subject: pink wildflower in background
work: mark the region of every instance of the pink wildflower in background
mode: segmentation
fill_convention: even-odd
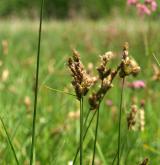
[[[128,0],[127,3],[129,5],[136,5],[138,1],[136,0]]]
[[[109,99],[107,100],[106,101],[107,106],[111,107],[113,104],[112,100]]]
[[[147,6],[143,4],[138,3],[136,6],[139,14],[142,15],[146,14],[149,15],[151,14],[151,12]]]
[[[157,3],[154,1],[152,1],[151,4],[151,9],[152,11],[156,11],[157,7]]]
[[[127,0],[127,4],[131,6],[135,6],[137,10],[140,15],[146,15],[144,14],[149,15],[150,15],[157,10],[157,4],[156,0],[145,0],[144,3],[139,2],[139,0]]]
[[[142,80],[136,80],[138,81],[134,81],[130,83],[129,82],[127,86],[130,88],[135,89],[145,88],[146,86],[145,82]]]

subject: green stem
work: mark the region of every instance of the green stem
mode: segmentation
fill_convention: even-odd
[[[80,165],[84,164],[83,163],[83,96],[80,101]]]
[[[119,123],[118,127],[119,125],[118,134],[118,158],[117,165],[120,165],[120,152],[121,138],[121,119],[122,109],[123,101],[123,97],[124,85],[125,79],[124,77],[122,81],[122,85],[121,96],[120,101],[119,116]]]
[[[124,148],[125,145],[127,141],[128,130],[124,138],[122,139],[124,139],[121,147],[121,151],[120,156],[122,155]],[[114,165],[114,163],[116,159],[118,154],[118,149],[117,151],[114,158],[112,162],[112,165]]]
[[[99,106],[97,110],[97,116],[96,125],[95,136],[94,145],[93,152],[92,165],[94,165],[95,156],[96,150],[96,145],[98,132],[99,120],[99,113],[100,103]]]
[[[84,141],[88,131],[95,116],[97,112],[98,111],[95,111],[91,119],[90,120],[88,125],[84,133],[83,137],[83,141]],[[76,153],[76,154],[73,161],[73,165],[76,163],[77,156],[79,152],[80,148],[80,146],[78,146]],[[84,127],[86,125],[89,115],[91,111],[92,110],[89,110],[86,117],[84,124]]]
[[[4,123],[2,118],[0,115],[0,119],[5,132],[10,146],[12,150],[15,160],[17,165],[19,165],[19,162],[17,157],[16,154],[15,150],[12,143],[9,135]]]
[[[37,105],[38,90],[39,74],[39,69],[40,53],[41,41],[42,25],[43,10],[44,0],[42,0],[41,3],[40,19],[39,30],[38,42],[37,55],[36,73],[35,89],[34,107],[33,117],[32,128],[32,142],[31,146],[30,159],[30,165],[34,164],[33,163],[33,154],[35,146],[35,133],[36,121]]]

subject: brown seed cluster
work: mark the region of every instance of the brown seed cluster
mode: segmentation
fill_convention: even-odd
[[[98,109],[98,108],[100,104],[100,103],[107,92],[113,85],[112,82],[116,75],[119,69],[119,68],[118,66],[116,70],[110,68],[106,68],[108,67],[106,66],[111,59],[112,59],[113,55],[113,53],[112,52],[108,52],[104,54],[105,55],[100,56],[101,60],[101,64],[100,65],[97,69],[99,75],[99,79],[101,84],[100,83],[100,87],[97,92],[93,92],[91,96],[89,98],[90,109],[93,110]]]
[[[123,78],[126,76],[131,75],[136,75],[140,72],[140,67],[138,65],[135,60],[130,57],[129,56],[128,47],[128,43],[124,43],[123,50],[122,59],[120,63],[117,67],[116,69],[113,69],[107,66],[107,65],[111,60],[114,54],[110,51],[105,53],[104,55],[100,56],[100,66],[97,67],[98,74],[98,78],[95,77],[90,75],[91,71],[87,72],[84,68],[84,67],[80,59],[80,57],[79,53],[75,50],[73,50],[73,57],[68,59],[68,65],[72,73],[72,75],[73,79],[72,84],[74,87],[76,94],[76,95],[79,100],[84,96],[85,96],[93,84],[94,86],[95,82],[99,82],[99,87],[97,91],[92,93],[93,94],[89,97],[89,101],[90,109],[93,110],[98,109],[100,103],[103,99],[108,90],[113,86],[112,82],[118,73],[119,73],[120,77]],[[91,69],[93,66],[92,64]]]
[[[147,165],[149,163],[149,159],[147,158],[146,158],[138,165]]]
[[[96,81],[95,77],[92,77],[88,74],[87,73],[80,59],[80,54],[75,50],[73,50],[73,54],[72,58],[69,58],[68,61],[68,68],[69,66],[71,73],[72,71],[72,75],[73,79],[72,84],[74,87],[76,94],[76,95],[79,101],[83,96],[85,96],[90,88],[95,82]]]
[[[141,104],[140,108],[135,104],[134,103],[131,107],[131,110],[129,114],[128,113],[127,121],[128,129],[131,130],[138,131],[136,130],[144,131],[145,122],[145,118],[144,105],[144,101],[142,101]]]
[[[131,107],[131,111],[128,116],[127,118],[128,128],[130,130],[135,130],[136,128],[135,129],[136,123],[137,113],[138,109],[136,105],[132,105]]]
[[[153,75],[152,80],[156,81],[160,81],[160,70],[157,65],[153,64],[153,71],[154,71]]]
[[[140,67],[137,63],[133,58],[129,56],[128,47],[129,49],[128,43],[125,43],[123,49],[122,60],[121,65],[121,69],[119,74],[121,78],[125,78],[123,77],[130,75],[136,76],[140,71]]]

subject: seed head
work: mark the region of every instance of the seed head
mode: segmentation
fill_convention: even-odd
[[[128,43],[125,43],[123,47],[122,59],[121,63],[121,67],[120,72],[119,74],[121,78],[125,78],[123,77],[130,75],[136,76],[140,71],[140,67],[135,60],[131,57],[129,57],[128,47],[129,49]]]
[[[81,98],[82,97],[86,95],[90,88],[95,82],[95,76],[94,78],[89,75],[84,68],[84,67],[80,59],[80,54],[75,50],[73,50],[73,54],[72,58],[69,58],[68,61],[68,66],[71,72],[72,78],[73,76],[72,84],[74,87],[77,98],[80,100]]]
[[[101,82],[100,87],[97,92],[95,92],[91,95],[89,99],[90,109],[93,110],[97,109],[99,107],[100,103],[109,89],[113,87],[113,86],[112,82],[115,77],[117,74],[119,70],[119,68],[118,66],[116,70],[110,69],[112,68],[107,68],[106,64],[110,61],[112,57],[112,53],[110,52],[105,53],[103,56],[99,57],[101,58],[101,63],[99,67],[98,66],[97,70],[99,74],[99,78],[100,82]]]
[[[149,161],[149,160],[150,159],[146,158],[138,165],[147,165]]]

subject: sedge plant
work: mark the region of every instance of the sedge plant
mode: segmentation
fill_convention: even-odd
[[[36,122],[37,106],[38,93],[39,77],[39,70],[40,56],[41,40],[42,26],[43,10],[44,0],[42,0],[41,3],[40,19],[39,26],[38,42],[37,55],[36,71],[35,89],[34,105],[33,117],[32,128],[32,141],[31,145],[30,158],[30,165],[34,164],[33,163],[33,157],[35,146],[35,138]]]

